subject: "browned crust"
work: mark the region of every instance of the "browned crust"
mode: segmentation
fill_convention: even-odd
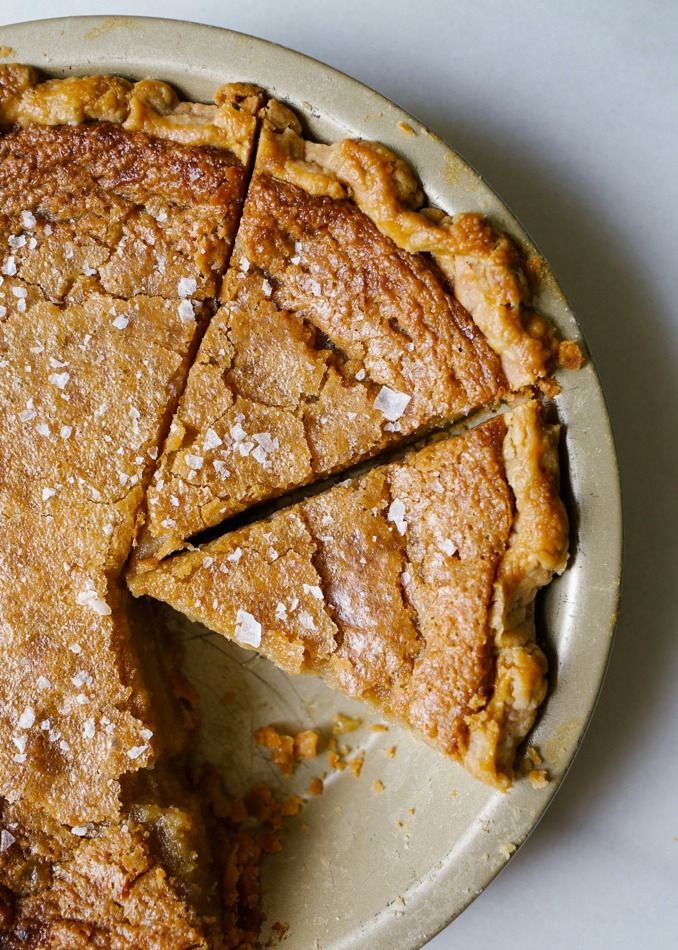
[[[490,621],[493,630],[496,656],[494,684],[490,701],[482,711],[468,718],[469,742],[463,764],[476,776],[501,788],[509,787],[512,777],[516,748],[531,728],[547,690],[545,656],[535,642],[534,602],[537,592],[565,569],[568,557],[568,519],[558,492],[559,482],[558,448],[559,426],[544,423],[540,405],[532,401],[506,414],[507,430],[502,447],[508,482],[514,494],[516,510],[512,533],[497,572]]]
[[[347,139],[327,146],[303,139],[298,119],[278,102],[268,103],[257,155],[257,169],[287,180],[315,195],[326,195],[336,199],[350,197],[373,222],[401,248],[412,253],[429,253],[449,280],[455,294],[501,359],[504,372],[514,390],[533,383],[549,373],[557,356],[558,342],[552,325],[532,309],[530,288],[526,274],[527,264],[515,242],[479,214],[465,213],[449,216],[425,205],[425,197],[408,163],[380,143]]]
[[[0,67],[0,126],[41,126],[75,125],[94,120],[119,124],[128,129],[190,146],[210,146],[230,151],[245,165],[249,159],[257,120],[256,113],[262,102],[262,93],[258,86],[240,83],[225,84],[216,90],[213,104],[181,102],[172,87],[158,80],[143,80],[133,84],[117,76],[88,76],[40,81],[36,71],[26,65],[12,64]]]

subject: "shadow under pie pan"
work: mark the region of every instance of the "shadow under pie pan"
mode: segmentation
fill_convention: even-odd
[[[327,775],[324,792],[289,824],[283,852],[264,863],[264,943],[274,921],[288,923],[287,948],[413,948],[421,946],[478,896],[534,828],[570,766],[589,721],[604,676],[616,615],[621,563],[621,514],[617,465],[607,412],[591,359],[578,372],[560,372],[556,409],[562,425],[563,494],[571,520],[571,559],[567,569],[538,600],[538,631],[549,657],[550,694],[529,740],[540,750],[551,781],[539,789],[520,778],[506,795],[475,781],[458,766],[394,726],[387,733],[370,730],[371,714],[362,706],[331,692],[313,678],[290,679],[270,664],[166,610],[162,615],[186,643],[187,672],[200,695],[205,753],[223,769],[230,787],[236,794],[261,781],[283,788],[283,781],[252,742],[253,730],[272,721],[297,729],[328,726],[337,712],[361,718],[362,725],[345,738],[354,751],[367,752],[359,780],[348,769]],[[482,179],[450,148],[395,105],[354,80],[300,54],[242,34],[190,23],[127,17],[76,17],[5,26],[0,33],[3,60],[29,63],[52,75],[118,73],[131,79],[151,77],[166,80],[191,99],[208,101],[217,86],[230,81],[254,81],[300,112],[312,137],[329,142],[347,136],[381,141],[404,156],[418,174],[430,203],[450,213],[469,210],[487,214],[531,253],[537,253],[522,228]],[[547,265],[535,297],[536,308],[552,320],[563,339],[581,339],[580,329]],[[323,765],[304,762],[283,790],[304,791]]]

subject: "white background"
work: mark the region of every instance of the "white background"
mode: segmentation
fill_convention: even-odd
[[[107,13],[176,17],[229,27],[286,44],[350,73],[408,109],[461,152],[498,191],[529,231],[559,277],[591,346],[609,403],[620,458],[625,500],[625,575],[622,608],[610,670],[590,731],[573,769],[543,822],[493,885],[431,945],[434,950],[545,947],[555,950],[614,948],[678,948],[678,651],[676,643],[677,536],[678,252],[678,3],[668,0],[527,2],[523,0],[388,0],[370,3],[365,0],[156,0],[125,3],[65,0],[0,0],[0,23],[59,15]]]

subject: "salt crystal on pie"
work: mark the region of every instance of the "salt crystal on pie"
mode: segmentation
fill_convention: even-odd
[[[213,428],[209,427],[206,432],[206,434],[203,443],[204,450],[207,451],[217,448],[223,444],[222,440]]]
[[[9,831],[3,829],[0,832],[0,854],[7,850],[15,843],[16,839]]]
[[[195,314],[193,306],[189,299],[183,299],[179,305],[178,310],[179,316],[182,322],[187,324],[195,321]]]
[[[407,394],[393,390],[386,386],[382,386],[374,402],[374,407],[382,413],[387,420],[394,422],[398,420],[403,414],[412,397]]]
[[[104,599],[99,597],[96,591],[89,588],[78,593],[76,597],[76,602],[80,605],[89,607],[93,611],[100,616],[107,616],[112,613],[111,609]]]
[[[28,729],[35,723],[35,713],[32,707],[27,706],[19,718],[17,724],[18,728],[23,729]]]
[[[49,374],[48,381],[59,389],[63,390],[67,384],[70,378],[69,372]]]
[[[394,523],[398,531],[403,536],[407,527],[407,522],[404,517],[405,515],[405,507],[403,503],[400,499],[396,498],[392,502],[389,507],[387,518],[390,521]]]
[[[179,280],[177,289],[179,296],[184,299],[189,297],[194,294],[197,288],[197,284],[195,278],[183,277]]]
[[[234,634],[236,640],[240,643],[254,647],[259,647],[261,643],[261,636],[262,626],[253,615],[244,610],[238,609],[236,616],[236,624]]]
[[[323,600],[323,596],[322,591],[320,587],[316,585],[311,585],[304,583],[303,588],[304,593],[310,594],[315,598],[319,600]]]
[[[203,466],[204,460],[205,459],[201,456],[194,455],[189,453],[185,457],[186,463],[188,467],[195,471],[200,470]]]

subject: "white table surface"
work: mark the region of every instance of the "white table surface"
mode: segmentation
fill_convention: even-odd
[[[494,948],[499,937],[503,950],[542,946],[552,949],[678,948],[678,650],[676,646],[678,415],[678,2],[663,0],[550,0],[428,0],[333,0],[137,0],[121,3],[111,0],[1,0],[0,24],[49,16],[106,13],[175,17],[229,27],[288,45],[346,71],[402,105],[457,148],[495,188],[522,221],[558,275],[593,352],[613,420],[624,486],[626,549],[622,608],[609,674],[586,741],[566,782],[541,824],[493,885],[450,927],[429,945],[436,950]]]

